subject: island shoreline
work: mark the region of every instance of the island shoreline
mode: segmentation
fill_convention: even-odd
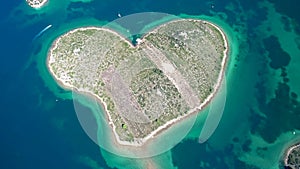
[[[205,99],[200,105],[193,109],[192,109],[184,115],[178,117],[167,122],[153,131],[145,137],[141,139],[137,142],[138,141],[131,142],[125,141],[121,141],[116,131],[116,126],[113,124],[111,116],[107,109],[107,105],[103,102],[101,98],[89,91],[82,91],[73,86],[65,84],[60,79],[56,77],[53,71],[50,67],[51,58],[52,50],[58,47],[57,45],[61,38],[79,30],[94,29],[104,29],[108,31],[117,35],[130,45],[130,47],[136,48],[139,45],[134,45],[126,38],[116,31],[107,28],[92,26],[77,28],[67,32],[56,39],[51,46],[47,55],[47,59],[46,63],[48,70],[53,78],[59,85],[65,89],[78,92],[78,93],[86,95],[89,97],[95,98],[98,103],[102,106],[108,119],[108,123],[112,128],[112,132],[114,136],[114,140],[119,144],[123,146],[134,146],[138,147],[145,146],[153,137],[166,130],[174,123],[180,123],[183,119],[188,118],[194,114],[198,113],[210,104],[210,103],[218,92],[219,91],[224,77],[225,79],[225,75],[229,54],[229,47],[228,40],[223,30],[216,25],[208,21],[195,19],[191,19],[189,20],[200,21],[209,24],[218,30],[222,37],[225,49],[223,52],[223,57],[221,65],[221,70],[218,77],[217,81],[214,87],[214,91],[207,97]],[[144,38],[152,32],[167,24],[165,23],[161,25],[148,32],[140,38]],[[166,23],[175,22],[179,20],[174,20]]]
[[[294,143],[293,145],[289,146],[290,147],[286,150],[285,151],[283,155],[283,160],[282,161],[284,166],[289,166],[288,162],[289,156],[293,150],[299,147],[300,147],[300,142],[296,142],[298,143]]]
[[[41,8],[48,3],[48,0],[42,0],[42,1],[37,3],[38,0],[26,0],[27,4],[31,7],[37,9]],[[35,4],[36,3],[38,4]]]

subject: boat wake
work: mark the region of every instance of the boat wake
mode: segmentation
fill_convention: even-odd
[[[33,41],[40,36],[46,31],[52,27],[51,23],[50,25],[47,26],[41,31],[33,38]]]

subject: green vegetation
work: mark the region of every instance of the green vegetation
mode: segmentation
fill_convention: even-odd
[[[144,36],[142,42],[135,47],[119,35],[105,28],[81,28],[62,36],[57,42],[57,48],[51,48],[49,56],[49,68],[58,80],[64,84],[75,88],[79,91],[88,92],[97,96],[105,103],[108,113],[112,120],[117,135],[120,140],[130,142],[145,137],[155,130],[169,121],[187,114],[190,110],[199,106],[205,98],[212,93],[215,86],[222,67],[221,63],[224,57],[223,52],[225,48],[221,34],[217,29],[209,24],[205,24],[201,21],[183,19],[167,23]]]

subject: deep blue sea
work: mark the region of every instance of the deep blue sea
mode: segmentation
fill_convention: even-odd
[[[285,149],[296,142],[300,142],[300,29],[299,0],[171,0],[152,1],[148,0],[50,0],[46,6],[37,10],[29,7],[24,0],[1,1],[0,10],[0,87],[1,91],[0,104],[0,169],[73,169],[146,168],[146,164],[150,161],[156,164],[155,168],[202,169],[210,168],[215,169],[272,169],[283,168],[280,163]],[[198,143],[203,117],[199,116],[195,124],[187,136],[171,150],[157,156],[146,159],[133,159],[116,156],[102,149],[87,136],[77,119],[71,93],[58,87],[46,70],[46,54],[54,39],[63,33],[76,27],[110,22],[118,18],[118,13],[124,16],[142,12],[160,12],[178,16],[206,18],[217,23],[229,32],[232,42],[230,63],[226,73],[227,77],[227,91],[225,108],[220,122],[212,136],[204,143]],[[52,27],[36,37],[50,23]]]

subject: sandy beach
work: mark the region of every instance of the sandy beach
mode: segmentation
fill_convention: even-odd
[[[47,60],[47,66],[50,73],[54,78],[60,86],[68,90],[78,91],[83,92],[88,95],[96,98],[103,107],[106,113],[105,113],[108,119],[108,124],[111,125],[113,134],[116,140],[118,144],[130,146],[135,146],[139,147],[144,145],[148,141],[153,138],[158,134],[169,128],[172,124],[177,123],[194,113],[197,113],[207,106],[214,97],[218,91],[221,85],[222,81],[224,77],[228,56],[229,47],[228,46],[227,38],[224,33],[219,27],[214,24],[207,21],[197,20],[195,21],[201,21],[211,25],[217,29],[221,33],[225,47],[224,54],[221,65],[221,70],[218,77],[217,82],[212,93],[198,106],[195,108],[190,110],[186,115],[180,116],[175,119],[169,121],[163,125],[159,127],[144,138],[134,142],[121,141],[118,136],[116,132],[116,127],[112,121],[113,121],[110,114],[107,109],[107,106],[103,100],[98,96],[89,91],[82,91],[75,87],[70,85],[63,81],[63,79],[59,79],[54,73],[50,66],[49,67],[50,63],[55,62],[52,58],[52,50],[57,49],[57,44],[61,38],[75,32],[79,30],[86,30],[90,29],[105,30],[119,36],[130,45],[130,47],[136,48],[130,41],[121,35],[116,32],[106,28],[94,27],[93,26],[89,27],[78,28],[68,32],[61,36],[56,39],[49,50]],[[163,24],[158,27],[156,27],[153,31],[157,30],[160,27],[164,26],[166,24]],[[195,20],[194,18],[189,20]],[[170,22],[176,22],[176,20]],[[152,31],[148,32],[151,33]]]

